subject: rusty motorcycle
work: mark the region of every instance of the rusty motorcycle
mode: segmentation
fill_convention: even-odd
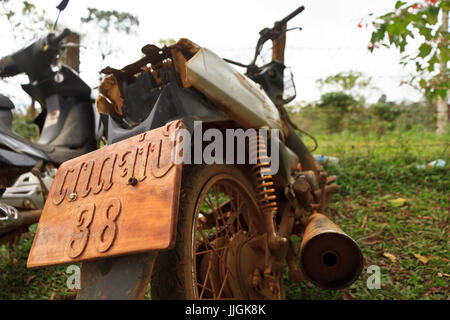
[[[96,102],[98,111],[104,115],[108,146],[61,164],[49,193],[28,260],[29,268],[82,262],[79,299],[142,299],[150,281],[152,299],[285,299],[282,272],[287,267],[292,281],[308,280],[323,289],[342,289],[353,283],[362,271],[363,259],[359,246],[324,214],[331,196],[338,191],[335,176],[328,177],[324,170],[314,159],[296,132],[297,128],[283,107],[295,97],[292,75],[284,63],[287,23],[305,9],[301,6],[286,17],[261,31],[252,62],[248,65],[225,59],[187,39],[182,39],[169,46],[146,45],[142,48],[143,58],[121,69],[107,68],[102,71],[106,76],[100,86],[100,94]],[[243,153],[258,160],[254,163],[233,164],[227,161],[196,164],[174,161],[172,149],[177,145],[184,145],[178,155],[198,154],[188,137],[177,134],[181,129],[194,135],[200,121],[203,129],[212,129],[225,134],[227,130],[255,130],[247,138]],[[272,56],[269,63],[258,65],[263,46],[272,41]],[[275,172],[270,171],[269,153],[274,151],[273,144],[278,146],[279,169]],[[245,75],[235,70],[232,64],[246,69]],[[236,155],[228,152],[220,155],[232,160]],[[301,245],[294,244],[293,234],[301,239]]]

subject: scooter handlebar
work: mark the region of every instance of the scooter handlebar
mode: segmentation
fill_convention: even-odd
[[[57,35],[51,34],[49,34],[48,39],[49,43],[53,45],[57,45],[68,36],[72,33],[70,29],[66,28],[62,31],[62,32]]]
[[[1,58],[0,61],[0,78],[9,77],[11,77],[21,73],[21,71],[16,65],[13,60],[11,55]]]
[[[301,6],[295,10],[287,16],[278,22],[278,23],[282,24],[286,24],[288,21],[292,19],[303,11],[304,11],[305,7],[303,6]]]

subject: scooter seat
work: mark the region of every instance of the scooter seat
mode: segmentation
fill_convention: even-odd
[[[0,148],[6,147],[17,153],[30,156],[37,161],[42,160],[49,161],[57,165],[71,159],[82,155],[93,150],[91,145],[85,145],[79,148],[70,148],[62,146],[54,146],[50,144],[44,145],[30,141],[22,137],[13,131],[2,128],[0,128]],[[10,165],[17,165],[11,159]]]

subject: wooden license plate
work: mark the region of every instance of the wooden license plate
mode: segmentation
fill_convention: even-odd
[[[162,127],[144,133],[65,162],[60,166],[49,192],[26,265],[30,268],[77,262],[155,250],[169,249],[174,245],[182,165],[173,163],[171,154],[174,145],[172,133],[182,125],[181,121],[173,121]]]

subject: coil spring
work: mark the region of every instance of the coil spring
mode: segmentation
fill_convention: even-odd
[[[270,174],[270,163],[267,154],[266,138],[259,129],[256,135],[250,139],[249,154],[251,161],[256,159],[256,163],[252,168],[254,179],[255,177],[257,202],[263,214],[271,214],[275,217],[277,210],[277,198],[275,192],[273,178]]]

